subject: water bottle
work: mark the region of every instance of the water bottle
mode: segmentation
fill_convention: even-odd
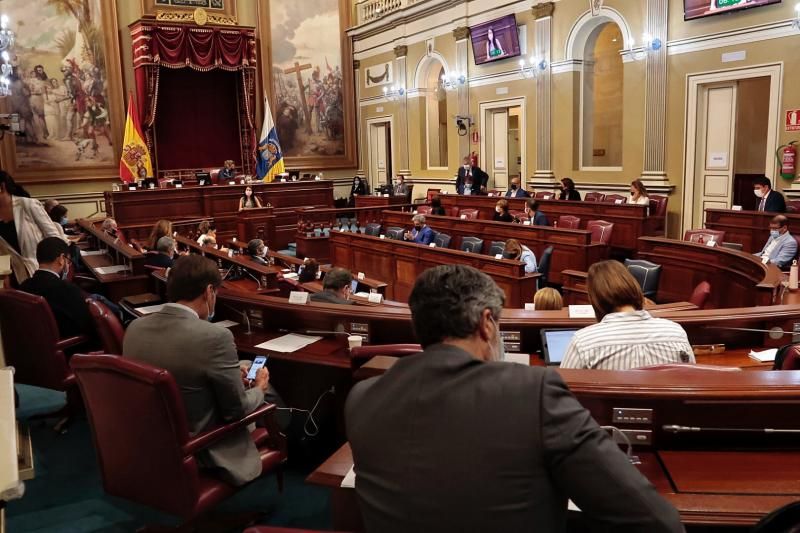
[[[794,290],[798,289],[798,264],[797,260],[793,260],[792,264],[790,268],[789,281],[789,289]]]

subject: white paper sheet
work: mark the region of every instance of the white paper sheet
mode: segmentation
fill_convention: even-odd
[[[98,267],[95,269],[96,273],[103,275],[119,273],[127,271],[128,269],[127,265],[115,265],[111,266],[103,267]]]
[[[512,353],[506,353],[505,356],[504,362],[520,364],[526,366],[530,366],[530,357],[528,354]]]
[[[165,304],[155,304],[157,305],[145,306],[136,308],[137,312],[143,315],[151,314],[152,313],[159,312],[163,309]]]
[[[228,320],[225,320],[214,323],[220,326],[228,328],[233,327],[239,325],[239,323],[234,321]]]
[[[89,256],[105,255],[105,252],[101,250],[80,250],[80,255],[84,257]]]
[[[311,336],[296,334],[288,334],[263,343],[256,346],[256,348],[283,353],[291,353],[301,349],[317,341],[322,339],[322,337],[316,336]]]
[[[752,358],[760,362],[774,362],[778,350],[777,348],[773,348],[757,352],[751,350],[748,355]]]
[[[343,479],[340,486],[343,488],[355,488],[356,475],[354,469],[352,465],[350,469]]]

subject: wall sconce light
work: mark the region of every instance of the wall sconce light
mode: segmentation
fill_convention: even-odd
[[[464,74],[453,72],[448,75],[446,74],[442,75],[441,80],[442,87],[446,90],[450,91],[455,90],[467,84],[467,78],[466,74]]]
[[[527,62],[522,58],[519,62],[520,72],[523,78],[529,79],[536,78],[541,73],[542,73],[548,69],[549,65],[546,59],[538,59],[532,56]]]
[[[635,42],[631,38],[629,52],[632,58],[637,61],[645,59],[649,53],[656,52],[662,48],[663,44],[660,38],[654,37],[650,33],[645,33],[642,38],[643,42],[641,48],[637,49],[635,47]]]
[[[402,86],[391,86],[391,88],[383,87],[383,93],[385,98],[390,101],[396,101],[402,98],[405,94],[405,88]]]

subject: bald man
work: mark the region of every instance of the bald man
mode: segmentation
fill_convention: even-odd
[[[505,197],[510,198],[526,198],[531,196],[525,189],[520,186],[520,179],[521,178],[517,177],[512,178],[510,187],[508,191],[506,192]]]

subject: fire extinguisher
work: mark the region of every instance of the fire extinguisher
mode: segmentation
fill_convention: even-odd
[[[785,179],[794,179],[796,174],[797,164],[797,149],[796,145],[798,141],[791,141],[790,143],[779,147],[776,153],[776,157],[780,165],[780,174]]]
[[[476,167],[478,167],[478,156],[476,152],[474,151],[473,150],[470,156],[470,160],[471,166]]]

